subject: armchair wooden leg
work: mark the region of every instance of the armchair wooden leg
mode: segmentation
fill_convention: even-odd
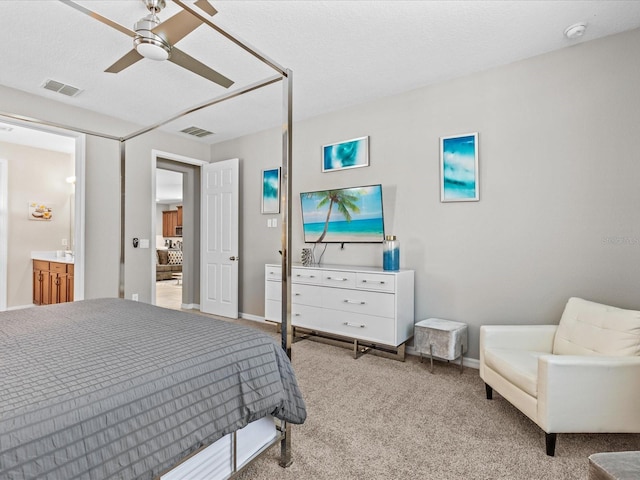
[[[554,456],[555,452],[556,440],[557,433],[545,433],[546,448],[546,452],[548,456]]]
[[[486,398],[489,400],[493,399],[492,398],[492,394],[493,390],[491,386],[485,383],[486,394]]]

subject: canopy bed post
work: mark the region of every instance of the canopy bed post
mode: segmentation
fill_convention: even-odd
[[[124,298],[125,296],[125,245],[125,187],[126,173],[125,169],[126,165],[126,142],[124,139],[120,139],[120,190],[120,233],[120,254],[119,277],[119,298]]]
[[[291,200],[292,180],[292,71],[287,69],[283,78],[283,109],[282,156],[280,196],[281,205],[282,243],[281,249],[282,253],[282,303],[282,320],[281,333],[282,347],[291,360],[291,346],[293,338],[293,328],[291,320],[291,263],[290,259],[291,243],[291,220],[292,204]],[[284,422],[285,434],[281,441],[281,451],[280,466],[285,467],[292,465],[291,438],[291,428],[289,422]]]

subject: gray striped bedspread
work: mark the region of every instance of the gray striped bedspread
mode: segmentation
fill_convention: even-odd
[[[0,479],[56,479],[151,479],[199,448],[268,414],[295,424],[303,423],[306,417],[305,406],[291,365],[285,353],[272,337],[258,330],[194,314],[170,310],[122,299],[97,299],[0,313]]]

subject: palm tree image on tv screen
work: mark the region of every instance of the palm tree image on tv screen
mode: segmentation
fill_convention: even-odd
[[[381,243],[384,239],[384,225],[382,195],[381,185],[367,186],[301,193],[304,237],[306,243]]]

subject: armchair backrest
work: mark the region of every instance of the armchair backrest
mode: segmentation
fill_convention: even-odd
[[[622,356],[640,356],[640,311],[627,310],[572,297],[568,301],[560,321],[554,340],[553,353],[563,355],[599,355]]]

